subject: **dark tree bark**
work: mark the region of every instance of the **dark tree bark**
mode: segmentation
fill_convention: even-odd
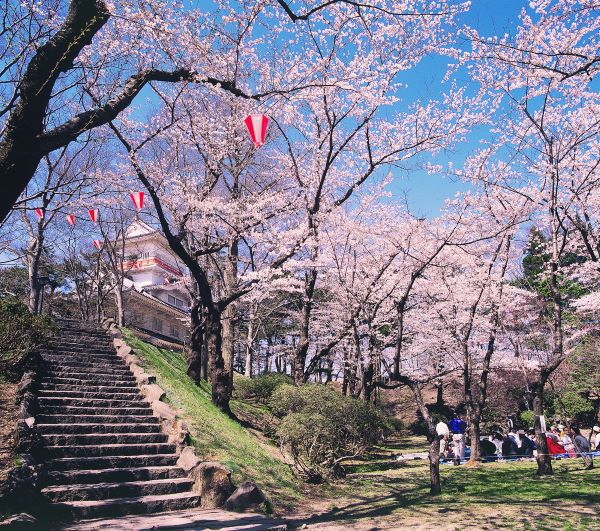
[[[59,31],[37,50],[26,69],[20,84],[20,99],[8,118],[4,136],[0,142],[0,174],[3,178],[3,193],[0,202],[0,221],[4,220],[34,174],[43,155],[51,150],[45,150],[41,140],[44,129],[44,121],[55,83],[59,76],[70,69],[74,60],[85,46],[91,43],[93,37],[110,17],[103,0],[72,0],[67,16]]]
[[[188,356],[188,362],[187,375],[198,385],[202,378],[202,368],[203,354],[204,338],[202,318],[202,307],[200,301],[196,300],[191,309],[190,344]]]

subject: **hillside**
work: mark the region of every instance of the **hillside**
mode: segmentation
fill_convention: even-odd
[[[223,414],[211,403],[209,385],[203,382],[200,386],[196,386],[186,374],[186,362],[183,354],[164,349],[160,349],[139,339],[129,331],[124,330],[125,339],[141,359],[146,370],[156,375],[158,384],[167,392],[167,401],[181,412],[181,418],[188,424],[197,453],[203,460],[220,462],[232,469],[234,481],[238,483],[245,479],[252,479],[262,488],[272,502],[276,511],[288,510],[300,499],[299,484],[294,478],[289,467],[277,457],[277,449],[262,441],[234,420]],[[233,401],[232,409],[246,407]]]

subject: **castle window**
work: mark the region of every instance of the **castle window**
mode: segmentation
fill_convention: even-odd
[[[156,317],[154,317],[153,320],[153,327],[155,331],[157,331],[162,332],[163,328],[163,321],[160,319]]]

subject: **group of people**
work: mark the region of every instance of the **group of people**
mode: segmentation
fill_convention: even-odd
[[[489,436],[480,438],[480,457],[486,461],[494,461],[500,458],[508,459],[531,458],[535,456],[538,448],[534,429],[514,431],[511,427],[506,433],[499,429],[495,429]],[[579,428],[574,426],[569,427],[560,424],[551,427],[550,431],[546,433],[547,452],[554,456],[573,457],[581,456],[584,460],[587,467],[592,467],[591,451],[600,450],[600,426],[594,426],[589,439],[584,436]],[[458,462],[465,460],[467,424],[458,414],[447,424],[441,420],[436,426],[436,430],[440,443],[440,459]]]

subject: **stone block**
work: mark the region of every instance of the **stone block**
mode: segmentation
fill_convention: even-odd
[[[163,402],[155,401],[151,405],[154,415],[161,420],[174,420],[176,417],[176,412],[169,406]]]
[[[182,449],[181,453],[177,462],[177,466],[181,467],[187,474],[200,463],[200,458],[196,455],[194,447],[187,446]]]
[[[189,476],[194,482],[192,490],[201,496],[201,506],[212,508],[222,506],[235,489],[231,479],[231,471],[222,464],[214,462],[203,462],[192,469]]]
[[[244,481],[224,503],[224,508],[233,511],[244,511],[250,509],[257,509],[259,506],[267,501],[266,496],[254,482],[250,481]]]
[[[147,385],[141,385],[141,391],[142,395],[151,403],[155,401],[159,401],[163,399],[166,395],[165,391],[159,386],[155,384],[151,384]]]

